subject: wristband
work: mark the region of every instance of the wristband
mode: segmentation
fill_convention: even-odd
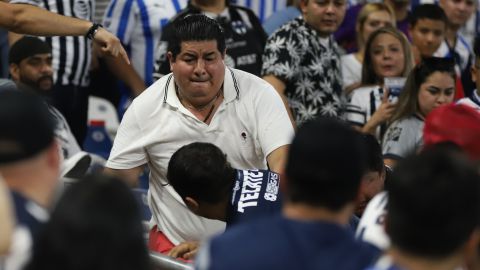
[[[94,23],[89,29],[85,36],[89,39],[92,40],[95,36],[95,35],[98,31],[100,27],[104,27],[100,24],[96,23]]]

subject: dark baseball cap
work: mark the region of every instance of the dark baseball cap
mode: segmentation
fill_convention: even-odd
[[[39,54],[51,53],[51,49],[49,45],[45,42],[37,37],[25,36],[20,39],[13,44],[10,49],[9,54],[9,64],[13,63],[18,64],[23,60],[34,55]]]
[[[32,94],[21,91],[2,91],[0,94],[0,165],[23,160],[34,156],[47,148],[51,145],[54,139],[54,131],[55,123],[45,103],[38,97]]]

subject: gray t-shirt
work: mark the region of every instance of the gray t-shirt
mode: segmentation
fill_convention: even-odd
[[[388,158],[397,160],[405,157],[409,154],[415,152],[423,146],[423,133],[424,121],[417,116],[414,115],[409,117],[393,122],[387,130],[383,141],[382,150],[384,158]]]

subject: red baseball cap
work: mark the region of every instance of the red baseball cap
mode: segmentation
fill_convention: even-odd
[[[437,108],[430,113],[426,118],[423,132],[424,146],[427,147],[434,144],[445,142],[452,142],[461,148],[471,158],[475,160],[480,160],[480,113],[468,106],[462,105],[449,104]]]

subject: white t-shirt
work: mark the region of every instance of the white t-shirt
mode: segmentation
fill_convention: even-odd
[[[344,55],[341,58],[342,83],[342,89],[344,89],[349,86],[355,83],[361,82],[362,70],[362,63],[359,62],[356,58],[354,53],[350,54]]]
[[[271,85],[254,75],[238,70],[225,68],[224,99],[208,125],[198,119],[182,105],[176,96],[173,75],[169,74],[161,78],[135,99],[127,111],[121,123],[106,167],[117,169],[129,169],[148,163],[151,172],[150,176],[149,205],[152,211],[153,221],[174,245],[187,240],[201,240],[224,229],[225,223],[199,217],[189,211],[180,197],[168,183],[166,177],[168,163],[172,154],[182,146],[196,141],[213,143],[227,154],[227,158],[233,167],[240,169],[252,168],[267,169],[266,156],[279,147],[290,144],[294,131],[281,98]]]

